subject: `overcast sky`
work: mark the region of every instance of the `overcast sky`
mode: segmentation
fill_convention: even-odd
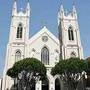
[[[58,31],[57,24],[57,14],[61,4],[61,0],[30,0],[31,11],[30,24],[30,37],[32,36],[36,33],[45,25],[46,25],[49,30],[55,35],[57,36]],[[82,43],[84,50],[84,54],[85,58],[89,57],[90,55],[90,0],[62,0],[62,2],[64,6],[65,10],[70,11],[72,10],[73,1],[75,1],[77,11],[78,15],[78,19],[79,25],[81,36]],[[10,29],[11,17],[13,1],[15,0],[0,0],[0,76],[2,76],[2,74],[5,62],[6,47],[8,42],[9,33]],[[26,2],[28,0],[17,0],[18,2],[18,7],[19,9],[17,10],[20,10],[20,8],[25,8]]]

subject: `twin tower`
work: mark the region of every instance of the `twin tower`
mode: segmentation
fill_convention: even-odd
[[[65,11],[63,7],[63,5],[61,5],[60,11],[58,13],[58,26],[59,38],[58,38],[60,42],[60,57],[61,59],[65,59],[71,57],[76,57],[83,58],[83,49],[81,43],[80,34],[78,22],[77,17],[77,12],[74,4],[73,7],[73,8],[71,12],[67,13]],[[27,3],[26,9],[23,13],[22,9],[20,12],[17,12],[17,1],[15,0],[14,3],[12,12],[11,27],[10,34],[9,43],[13,43],[18,42],[19,44],[19,42],[23,43],[27,43],[29,38],[29,27],[30,13],[30,9],[29,0]],[[19,32],[19,35],[17,37],[19,37],[19,39],[16,39],[16,36],[17,35],[15,35],[17,31],[16,28],[20,26],[21,28],[22,24],[20,24],[20,22],[23,23],[23,32]],[[20,33],[22,33],[21,35],[22,39],[20,39]]]
[[[56,61],[57,60],[66,59],[72,57],[76,57],[83,58],[83,49],[81,44],[80,35],[79,27],[77,18],[77,14],[75,6],[73,4],[73,8],[71,12],[67,13],[65,11],[63,7],[63,5],[62,4],[60,10],[58,13],[58,28],[59,36],[57,39],[44,25],[44,28],[38,33],[31,38],[29,40],[29,29],[30,13],[30,9],[29,0],[27,3],[25,11],[22,11],[22,10],[18,12],[17,7],[17,2],[18,1],[14,0],[13,10],[12,11],[11,24],[10,28],[9,41],[7,46],[6,59],[4,70],[3,79],[3,83],[2,90],[6,90],[10,89],[13,83],[13,80],[9,77],[6,74],[7,70],[12,67],[14,63],[18,60],[20,60],[27,57],[32,57],[30,56],[33,52],[33,56],[38,59],[42,61],[46,66],[47,68],[50,67],[49,69],[50,69],[55,65]],[[54,80],[52,78],[50,74],[50,72],[49,70],[47,74],[50,78],[50,86],[49,90],[54,90],[56,89],[52,89],[55,85],[51,85],[52,81],[53,83],[54,84]],[[38,85],[36,89],[37,90],[42,90],[37,88],[39,88],[42,86],[41,85],[40,83],[40,87]]]

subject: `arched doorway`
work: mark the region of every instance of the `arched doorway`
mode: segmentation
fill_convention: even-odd
[[[49,80],[47,79],[43,80],[42,81],[42,90],[49,90]]]
[[[55,90],[61,90],[60,84],[60,80],[57,78],[56,77],[55,84]]]

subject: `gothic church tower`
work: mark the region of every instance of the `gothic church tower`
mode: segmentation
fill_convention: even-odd
[[[29,37],[29,25],[30,11],[30,7],[29,2],[28,0],[27,5],[25,11],[22,10],[18,12],[17,7],[17,1],[15,0],[14,1],[12,13],[11,22],[10,30],[9,41],[7,46],[6,59],[5,66],[3,74],[3,85],[2,90],[5,90],[10,89],[11,85],[12,87],[13,82],[10,77],[7,76],[6,73],[8,69],[12,67],[15,62],[26,57],[27,57],[27,51],[26,53],[27,49],[27,46],[29,45],[27,45]]]
[[[77,14],[75,6],[73,6],[73,9],[71,13],[67,14],[66,14],[64,10],[63,5],[61,5],[61,8],[59,12],[58,13],[58,23],[59,35],[59,39],[54,36],[46,27],[45,25],[44,28],[42,28],[40,32],[39,32],[35,35],[29,39],[29,27],[30,9],[29,0],[27,3],[25,11],[22,10],[18,12],[17,7],[17,2],[18,1],[14,0],[14,3],[12,13],[10,29],[9,41],[7,46],[6,59],[3,75],[3,83],[2,90],[10,90],[12,87],[14,83],[13,81],[14,81],[13,79],[6,75],[8,69],[12,67],[14,63],[27,57],[33,57],[38,59],[43,63],[44,63],[47,69],[48,84],[49,88],[48,90],[55,90],[55,79],[58,77],[52,77],[51,73],[50,75],[51,68],[55,66],[55,64],[59,62],[59,53],[61,58],[62,59],[66,59],[72,57],[76,57],[83,58],[83,49],[81,44],[80,35],[79,27],[77,18]],[[42,89],[43,87],[41,81],[40,82],[36,84],[35,90],[44,90]],[[59,42],[60,40],[60,44]]]
[[[60,46],[60,52],[61,54],[60,55],[61,59],[66,59],[72,57],[76,57],[83,58],[83,49],[81,43],[80,34],[78,22],[77,18],[77,14],[75,6],[73,4],[73,10],[71,12],[67,13],[65,11],[63,7],[63,5],[61,5],[60,11],[58,13],[58,26],[59,32]]]

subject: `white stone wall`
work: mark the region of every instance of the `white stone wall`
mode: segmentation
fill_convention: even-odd
[[[27,53],[26,54],[26,50],[27,44],[26,44],[29,38],[29,24],[30,10],[29,2],[28,2],[26,7],[26,11],[24,13],[22,10],[19,12],[17,12],[17,3],[18,2],[14,1],[13,9],[12,12],[11,23],[10,27],[9,40],[7,47],[6,58],[4,70],[3,75],[3,85],[2,90],[6,90],[8,88],[9,90],[11,86],[13,81],[10,77],[6,76],[6,73],[8,69],[12,67],[15,62],[15,54],[16,50],[20,50],[21,52],[21,59],[25,58]],[[22,23],[23,27],[22,38],[16,38],[17,32],[17,28],[19,23]]]
[[[39,35],[38,38],[36,34],[34,37],[36,37],[36,39],[32,39],[34,38],[32,37],[29,44],[29,55],[30,57],[34,57],[40,60],[41,60],[41,51],[43,47],[47,47],[49,51],[49,58],[50,60],[49,61],[50,65],[48,66],[52,66],[51,67],[55,65],[56,64],[54,63],[59,61],[59,43],[58,39],[51,34],[48,30],[45,29],[48,29],[44,27],[43,30],[39,31],[41,32],[37,34]],[[45,43],[42,39],[43,36],[47,36],[48,37],[48,41],[46,42]],[[32,49],[35,49],[35,52],[32,51]]]
[[[44,46],[46,46],[48,48],[49,52],[49,65],[46,65],[46,66],[49,71],[49,78],[51,77],[50,72],[51,69],[55,64],[56,63],[59,61],[59,55],[60,51],[59,51],[60,49],[59,48],[60,44],[59,46],[59,40],[50,32],[48,30],[45,26],[44,28],[39,31],[41,32],[39,32],[31,38],[27,41],[29,42],[25,42],[27,43],[25,44],[21,42],[21,43],[16,42],[11,44],[8,44],[7,48],[7,52],[6,61],[7,64],[6,65],[5,63],[6,67],[4,75],[4,79],[6,80],[3,80],[5,84],[4,87],[5,85],[5,89],[8,88],[10,89],[13,83],[13,79],[12,79],[9,77],[5,75],[5,74],[9,68],[11,68],[16,61],[15,60],[15,52],[18,50],[20,50],[22,55],[21,54],[21,59],[28,57],[33,57],[38,59],[41,60],[41,51]],[[44,42],[42,39],[43,36],[47,36],[48,38],[47,42]],[[33,48],[35,51],[36,52],[33,52]],[[51,81],[53,81],[52,79]],[[38,89],[38,86],[37,87]]]
[[[47,47],[49,51],[49,65],[45,65],[47,69],[47,75],[49,82],[49,90],[55,90],[55,80],[57,77],[58,76],[53,77],[50,73],[51,72],[51,68],[54,67],[57,62],[59,62],[59,56],[61,52],[62,54],[63,59],[71,58],[70,57],[70,53],[74,51],[76,53],[76,57],[84,58],[83,57],[83,49],[81,44],[79,28],[78,26],[77,15],[74,7],[73,10],[73,17],[71,13],[68,15],[64,15],[64,11],[63,8],[61,8],[62,12],[59,12],[60,16],[59,15],[58,20],[59,30],[62,36],[59,38],[61,38],[60,40],[53,35],[46,27],[45,25],[39,32],[29,39],[29,26],[30,8],[29,3],[27,4],[26,13],[22,12],[23,11],[17,12],[16,2],[15,1],[12,14],[11,23],[10,31],[9,40],[7,47],[6,58],[4,70],[3,75],[3,85],[2,90],[10,89],[13,83],[13,79],[12,79],[6,75],[7,70],[12,67],[15,62],[15,52],[18,50],[22,51],[21,52],[21,59],[28,57],[33,57],[39,59],[41,62],[41,51],[43,47]],[[17,39],[16,36],[17,31],[17,27],[20,22],[23,24],[23,32],[22,37],[21,39]],[[73,28],[74,34],[74,41],[69,41],[68,38],[68,29],[69,25],[72,25],[74,29]],[[41,81],[36,84],[36,90],[41,90],[42,86],[41,87],[42,82]],[[47,36],[48,39],[45,43],[42,39],[43,36]],[[58,41],[62,40],[61,43]],[[61,49],[60,47],[61,45]]]
[[[0,90],[1,90],[2,84],[2,78],[0,78]]]
[[[18,42],[18,43],[21,42],[26,42],[29,37],[29,17],[26,16],[28,15],[26,15],[22,12],[18,14],[20,14],[19,16],[17,13],[17,16],[12,17],[11,21],[10,34],[9,39],[9,43]],[[23,31],[22,38],[20,39],[16,38],[17,32],[17,28],[20,22],[21,24],[22,22],[23,27]]]
[[[60,48],[61,46],[62,59],[65,59],[70,58],[70,54],[73,52],[75,52],[76,56],[76,57],[83,58],[83,49],[81,44],[80,33],[78,23],[77,17],[77,13],[75,8],[73,5],[73,10],[69,13],[68,14],[64,12],[67,12],[65,11],[64,10],[63,6],[61,6],[61,9],[58,16],[58,25],[60,33],[60,42],[61,42],[60,46],[61,44]],[[73,32],[74,40],[69,40],[68,28],[70,28],[68,27],[72,26]]]

